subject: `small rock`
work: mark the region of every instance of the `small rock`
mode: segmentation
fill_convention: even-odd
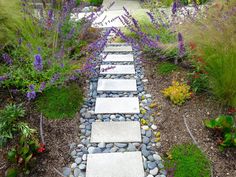
[[[143,138],[143,142],[144,144],[148,144],[150,140],[148,137],[144,136]]]
[[[77,167],[77,164],[76,163],[72,163],[71,166],[72,170],[73,169]]]
[[[78,177],[81,171],[79,170],[81,169],[75,168],[74,171],[74,177]]]
[[[86,169],[86,165],[84,164],[80,164],[79,167],[80,170],[82,170]]]
[[[72,157],[76,155],[76,151],[74,149],[71,153],[71,155]]]
[[[130,151],[135,151],[136,149],[136,147],[131,143],[129,143],[127,150]]]
[[[158,154],[154,154],[153,156],[154,160],[159,161],[161,161],[162,160],[160,156]]]
[[[96,148],[94,147],[89,147],[88,150],[89,154],[93,154]]]
[[[116,146],[120,148],[124,148],[128,146],[127,145],[126,143],[115,143],[115,147]]]
[[[152,170],[153,169],[156,167],[156,163],[154,162],[150,162],[149,160],[148,164],[148,168]]]
[[[98,147],[101,148],[105,148],[106,146],[106,144],[102,142],[98,144]]]
[[[82,158],[78,157],[75,159],[76,164],[80,164],[82,162]]]
[[[65,167],[63,169],[63,175],[68,176],[71,174],[71,168]]]
[[[152,131],[150,130],[149,130],[147,132],[146,130],[146,135],[149,139],[152,135]]]
[[[142,129],[147,131],[148,129],[149,131],[149,127],[145,125],[141,127],[143,128]]]
[[[85,154],[82,156],[82,160],[85,161],[87,160],[87,154]]]
[[[154,169],[150,170],[150,174],[155,176],[156,175],[158,174],[158,168],[156,166]]]
[[[150,174],[146,177],[154,177],[154,176]]]
[[[155,161],[152,155],[149,155],[148,158],[148,160],[153,162],[154,161]]]
[[[153,124],[152,126],[151,124],[151,128],[154,130],[158,129],[157,128],[157,126]]]

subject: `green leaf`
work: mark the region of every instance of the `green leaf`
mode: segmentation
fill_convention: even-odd
[[[6,172],[6,177],[17,177],[17,169],[15,168],[8,168]]]
[[[30,154],[29,156],[25,158],[25,165],[26,167],[32,157],[33,155],[34,154]]]
[[[10,162],[14,162],[15,163],[17,159],[16,160],[17,154],[17,153],[15,149],[12,149],[8,152],[7,157]]]
[[[204,125],[208,128],[212,128],[210,129],[216,128],[217,123],[216,122],[215,120],[205,120],[203,121]]]
[[[221,125],[221,127],[225,129],[226,128],[227,129],[231,129],[234,125],[234,120],[232,116],[222,115],[220,116],[215,120]]]

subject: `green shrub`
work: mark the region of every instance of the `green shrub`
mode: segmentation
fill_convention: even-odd
[[[218,144],[223,148],[225,147],[229,147],[233,146],[236,147],[236,130],[234,118],[231,116],[223,115],[221,115],[215,119],[207,120],[204,121],[204,125],[208,128],[213,129],[218,135],[220,131],[221,138],[220,136],[220,140],[218,140]]]
[[[174,174],[168,174],[177,177],[210,177],[210,163],[208,159],[207,158],[196,145],[188,144],[183,144],[181,145],[177,145],[172,148],[169,153],[169,159],[171,160],[166,160],[165,165],[165,166],[169,172]]]
[[[89,0],[91,5],[98,6],[102,5],[103,1],[104,0]]]
[[[164,62],[157,65],[157,70],[159,74],[164,75],[170,74],[172,72],[178,69],[178,67],[174,64],[166,62]]]
[[[5,0],[0,0],[0,44],[4,46],[4,45],[8,45],[8,44],[16,41],[16,33],[19,28],[19,25],[21,25],[21,22],[23,18],[21,13],[20,11],[20,7],[19,5],[20,1],[16,0],[9,0],[11,1]],[[1,50],[1,45],[0,48]]]
[[[18,118],[24,117],[25,113],[25,111],[22,107],[21,105],[9,104],[2,110],[0,110],[0,147],[4,145],[7,141],[8,139],[12,139],[13,137],[13,133],[17,131],[17,126]]]
[[[236,106],[236,53],[236,34],[234,31],[235,27],[235,23],[236,18],[235,11],[232,9],[236,7],[236,1],[229,1],[228,5],[224,3],[224,9],[219,11],[218,7],[220,6],[210,8],[206,17],[206,18],[198,20],[194,23],[188,23],[183,27],[182,25],[181,29],[183,29],[185,35],[185,39],[190,42],[195,44],[196,48],[192,52],[197,56],[202,58],[204,64],[202,66],[201,70],[206,71],[208,79],[208,85],[210,89],[215,96],[220,99],[222,103],[227,105]]]
[[[48,119],[55,119],[72,118],[76,113],[83,102],[83,98],[81,89],[75,84],[66,87],[58,88],[50,88],[43,93],[43,94],[36,102],[38,109],[38,111],[43,113]]]
[[[83,41],[78,39],[79,34],[80,36],[81,27],[84,23],[80,21],[72,23],[69,18],[70,14],[68,9],[68,14],[65,14],[63,18],[60,15],[60,10],[53,9],[53,20],[50,21],[48,16],[45,16],[43,25],[37,18],[31,16],[33,13],[30,5],[26,3],[25,8],[29,11],[25,14],[25,20],[22,20],[18,27],[19,31],[13,35],[17,42],[13,43],[4,47],[2,51],[0,49],[0,60],[2,60],[2,54],[7,54],[12,61],[10,65],[4,62],[0,62],[0,77],[8,77],[4,80],[0,79],[0,83],[1,87],[18,89],[24,93],[34,92],[37,93],[56,85],[60,85],[69,80],[72,76],[79,77],[79,75],[74,71],[81,68],[80,61],[72,61],[72,59],[78,60],[78,56],[81,52],[81,47],[87,44]],[[34,65],[37,55],[40,55],[43,67],[39,72]],[[9,23],[19,24],[9,18]],[[2,6],[0,6],[0,12],[3,11]],[[61,28],[58,30],[59,23]],[[19,13],[19,9],[15,14]],[[19,38],[21,42],[18,43]],[[45,13],[48,15],[49,12]],[[34,88],[33,90],[29,87]],[[29,100],[32,99],[28,97]]]

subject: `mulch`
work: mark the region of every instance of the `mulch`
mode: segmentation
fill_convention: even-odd
[[[147,92],[152,94],[154,102],[158,103],[162,107],[159,112],[160,116],[158,116],[156,122],[158,126],[161,133],[161,148],[156,150],[163,156],[167,155],[166,154],[174,145],[186,143],[192,143],[193,141],[188,132],[186,127],[184,123],[184,116],[191,132],[196,140],[198,144],[208,157],[212,161],[214,177],[236,177],[236,148],[229,148],[222,152],[218,147],[216,142],[216,138],[212,133],[212,132],[205,128],[203,124],[203,120],[207,118],[214,118],[223,112],[223,110],[217,101],[205,93],[199,95],[195,95],[191,100],[187,101],[184,105],[180,106],[173,105],[170,101],[165,98],[161,92],[165,88],[171,85],[172,80],[182,81],[186,79],[186,71],[183,69],[176,71],[169,75],[162,76],[157,74],[155,64],[150,61],[144,64],[145,71],[145,75],[149,82],[146,85]]]

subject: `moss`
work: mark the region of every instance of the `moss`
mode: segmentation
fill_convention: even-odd
[[[70,86],[59,88],[54,87],[49,89],[45,91],[41,97],[36,101],[38,109],[38,111],[43,113],[43,115],[49,119],[56,119],[73,118],[79,109],[83,102],[83,97],[81,89],[75,84],[71,84]]]
[[[173,175],[175,177],[210,177],[210,162],[207,158],[196,145],[190,144],[181,144],[183,145],[179,145],[175,146],[170,150],[169,157],[171,160],[165,162],[165,167],[169,170],[169,175]],[[174,174],[170,174],[170,173],[172,173]]]

